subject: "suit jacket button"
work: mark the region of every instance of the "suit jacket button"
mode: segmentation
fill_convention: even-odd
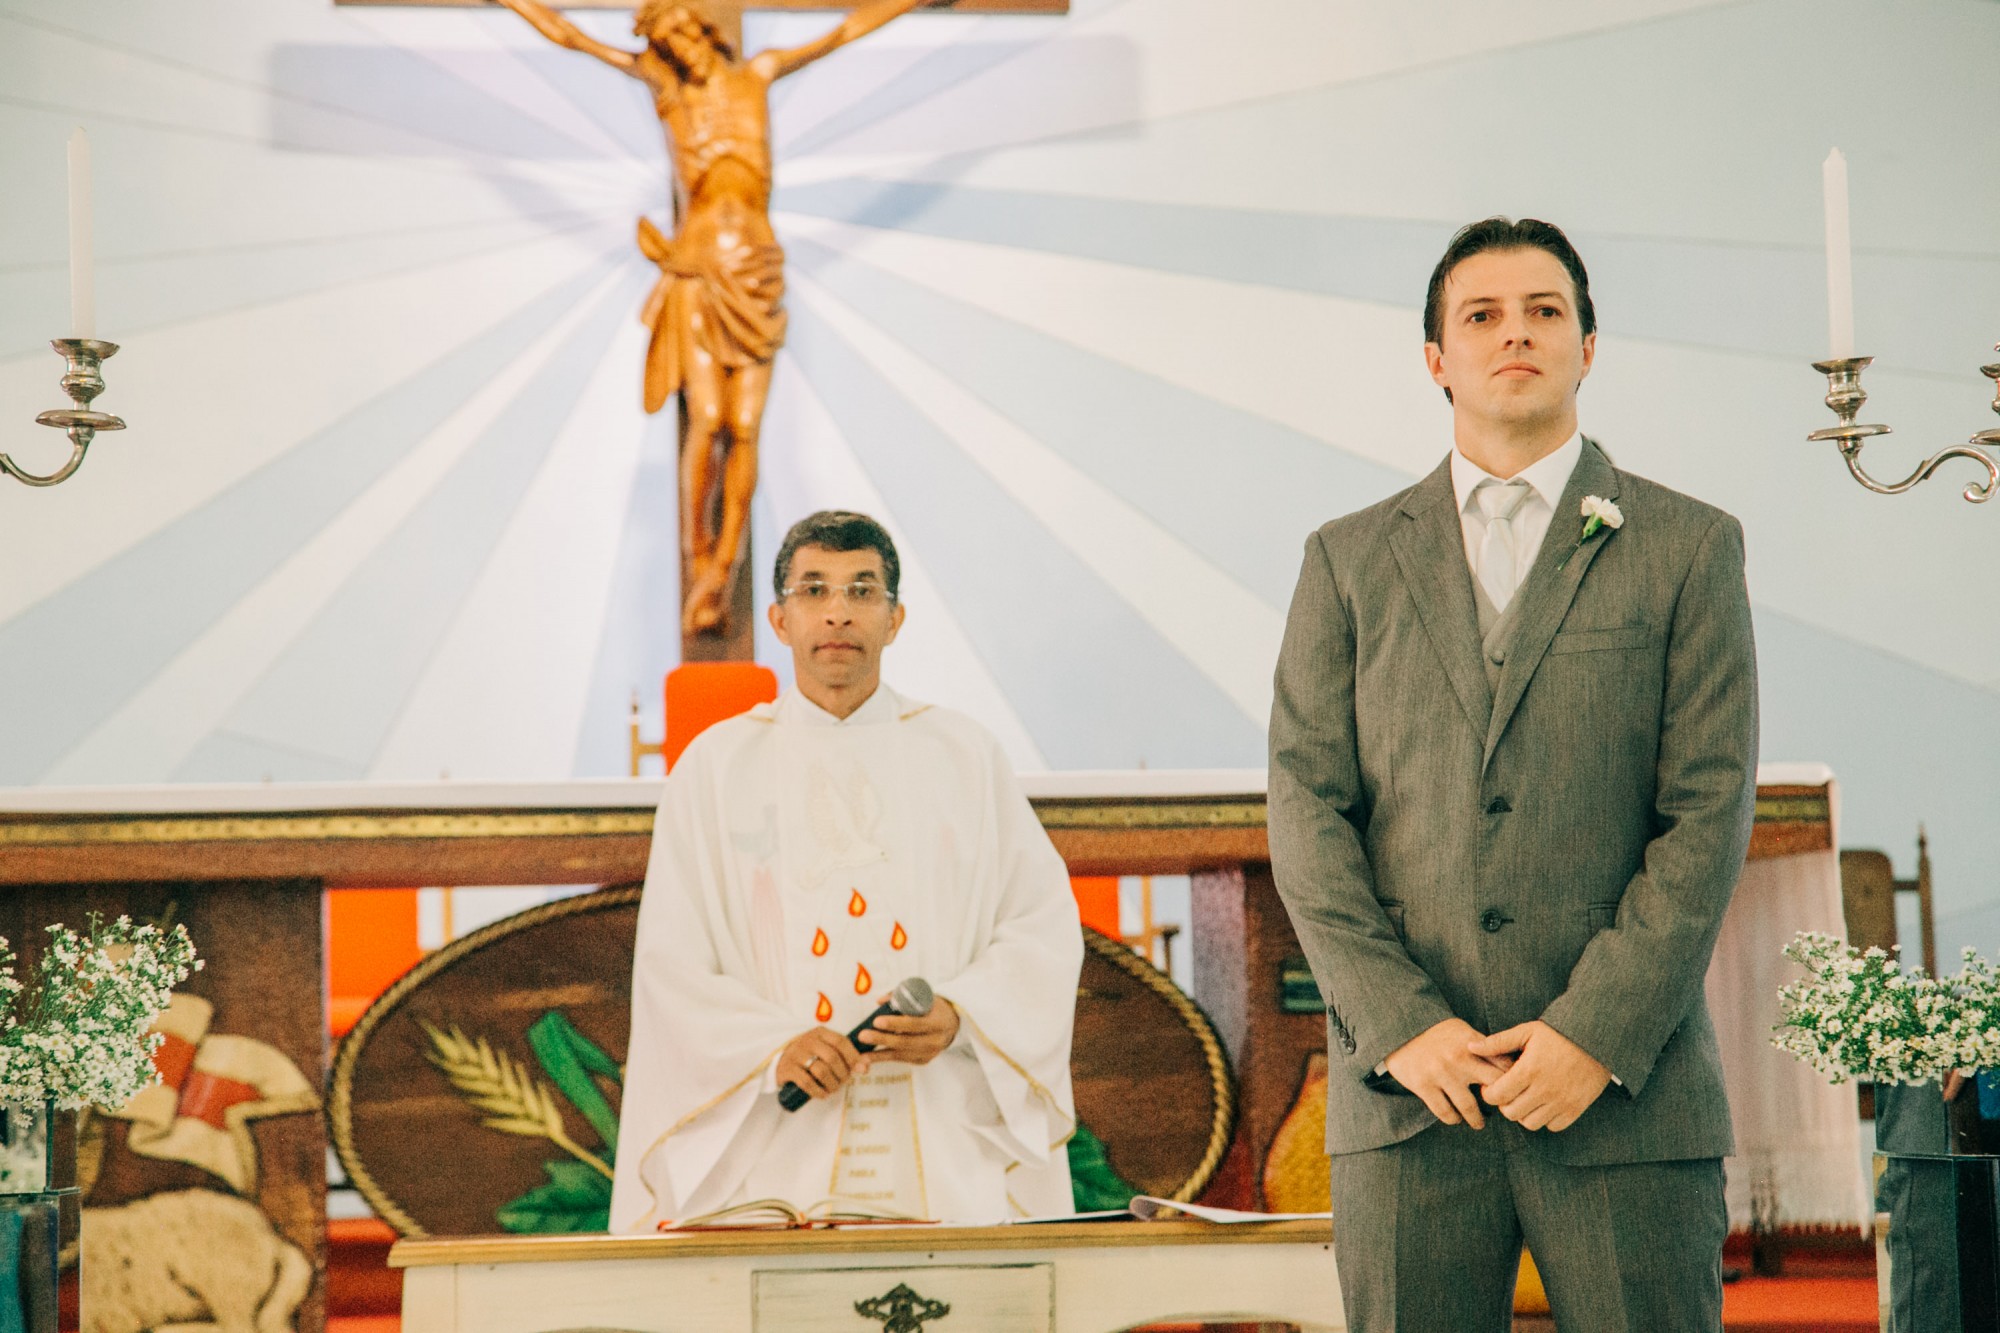
[[[1486,814],[1503,814],[1512,812],[1512,808],[1505,798],[1496,796],[1489,803],[1486,808]]]
[[[1496,909],[1489,908],[1481,915],[1480,924],[1483,929],[1489,933],[1496,933],[1501,930],[1507,919]]]

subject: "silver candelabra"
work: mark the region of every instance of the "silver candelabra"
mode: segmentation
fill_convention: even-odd
[[[101,363],[119,350],[117,344],[90,338],[64,338],[52,340],[51,346],[66,359],[66,369],[60,384],[76,406],[42,412],[37,418],[38,423],[64,430],[73,444],[72,455],[65,465],[52,474],[39,475],[26,471],[5,454],[0,454],[0,470],[29,486],[50,487],[68,479],[82,464],[87,448],[97,432],[125,429],[122,418],[91,409],[91,403],[105,389]]]
[[[1867,396],[1860,384],[1861,371],[1872,362],[1872,357],[1849,357],[1813,363],[1815,369],[1827,375],[1830,387],[1824,402],[1839,416],[1839,425],[1810,433],[1809,441],[1836,441],[1851,473],[1865,488],[1880,494],[1902,494],[1929,478],[1944,462],[1961,456],[1985,468],[1988,480],[1968,484],[1962,495],[1972,503],[1985,503],[2000,489],[2000,466],[1985,447],[2000,445],[2000,429],[1990,429],[1973,435],[1967,444],[1942,449],[1918,466],[1915,472],[1899,483],[1883,483],[1865,473],[1858,458],[1866,438],[1892,433],[1889,425],[1856,423],[1858,413]],[[2000,361],[1980,367],[1983,374],[1995,381],[1994,411],[2000,414]]]

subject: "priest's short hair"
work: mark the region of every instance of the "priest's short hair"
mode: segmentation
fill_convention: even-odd
[[[886,529],[872,517],[851,511],[822,510],[801,519],[790,528],[779,548],[774,566],[774,590],[779,601],[784,599],[793,560],[800,547],[813,546],[836,552],[872,550],[881,556],[886,591],[892,604],[898,599],[900,566],[895,544]]]

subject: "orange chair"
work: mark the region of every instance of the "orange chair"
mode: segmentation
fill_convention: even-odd
[[[685,663],[667,674],[664,684],[665,735],[658,744],[642,742],[637,697],[633,698],[630,728],[631,776],[639,776],[644,756],[658,754],[669,771],[693,738],[716,722],[739,715],[757,704],[774,701],[779,693],[776,675],[768,668],[752,662],[699,662]]]

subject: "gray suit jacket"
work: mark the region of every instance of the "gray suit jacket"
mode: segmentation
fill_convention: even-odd
[[[1702,979],[1747,848],[1754,808],[1757,741],[1755,665],[1739,523],[1719,510],[1615,468],[1589,440],[1522,589],[1516,639],[1495,689],[1485,671],[1449,460],[1411,490],[1323,526],[1309,539],[1279,661],[1270,738],[1270,839],[1276,882],[1329,1007],[1328,1151],[1338,1154],[1381,1148],[1437,1122],[1416,1097],[1378,1086],[1371,1071],[1405,1042],[1453,1015],[1488,1033],[1539,1017],[1593,1055],[1619,1078],[1570,1129],[1530,1140],[1573,1164],[1599,1164],[1725,1156],[1733,1149],[1729,1115]],[[1576,549],[1585,495],[1616,500],[1626,521]]]

